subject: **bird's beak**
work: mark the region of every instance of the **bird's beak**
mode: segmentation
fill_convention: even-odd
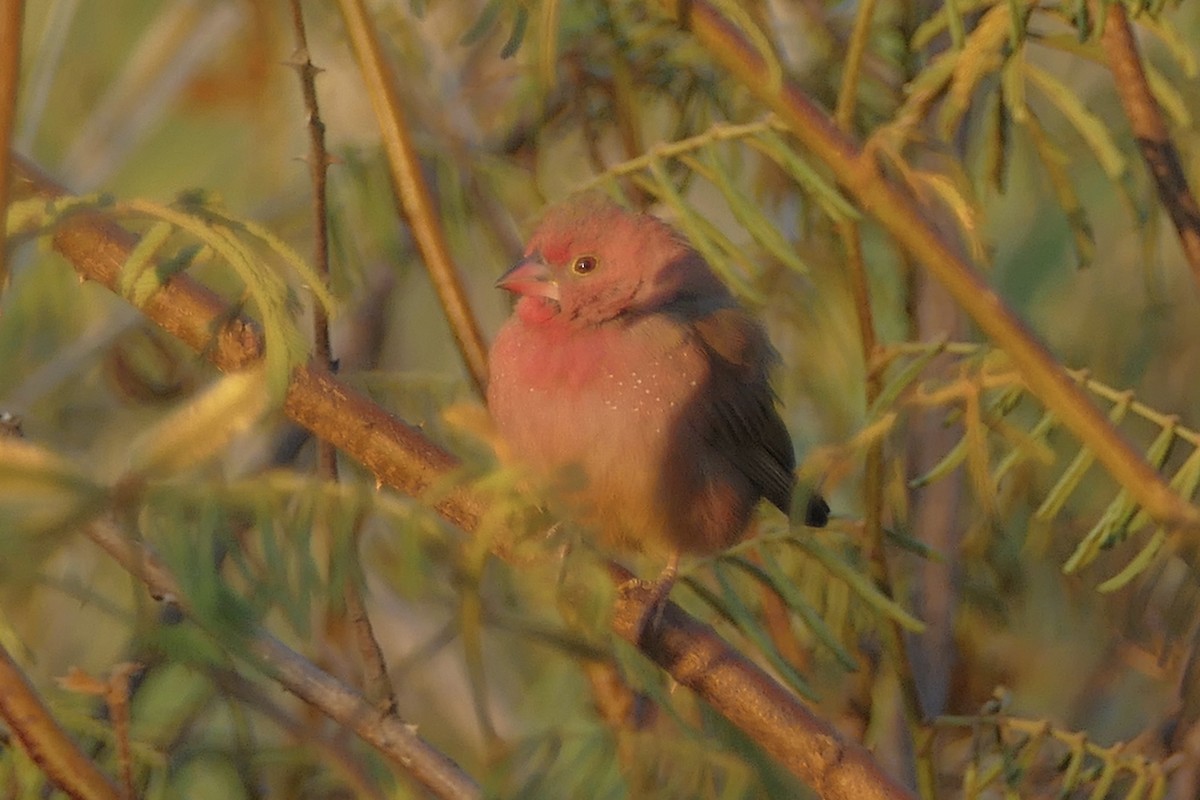
[[[534,253],[523,258],[501,276],[495,287],[524,296],[540,296],[556,301],[560,300],[559,285],[553,278],[552,273],[539,254]]]

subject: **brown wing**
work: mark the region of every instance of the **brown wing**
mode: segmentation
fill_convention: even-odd
[[[744,312],[734,307],[724,307],[699,317],[692,323],[712,365],[709,411],[699,417],[702,436],[719,452],[727,455],[731,461],[771,503],[788,514],[794,484],[795,458],[790,436],[775,407],[775,397],[769,385],[768,369],[778,359],[762,328]]]

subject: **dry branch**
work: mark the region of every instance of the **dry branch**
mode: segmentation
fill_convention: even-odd
[[[1161,201],[1166,208],[1177,232],[1181,247],[1192,273],[1193,280],[1200,290],[1200,207],[1190,189],[1176,148],[1168,133],[1161,111],[1151,91],[1124,6],[1113,2],[1104,13],[1106,18],[1102,40],[1117,91],[1142,156],[1153,179]]]

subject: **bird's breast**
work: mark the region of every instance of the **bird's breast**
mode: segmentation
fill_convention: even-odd
[[[661,440],[669,435],[703,381],[707,370],[704,357],[682,332],[669,324],[650,320],[629,324],[597,326],[579,332],[545,331],[513,320],[502,330],[493,347],[489,406],[500,432],[519,459],[556,468],[572,462],[583,462],[595,478],[628,457],[630,446],[646,460],[657,458],[666,448]]]

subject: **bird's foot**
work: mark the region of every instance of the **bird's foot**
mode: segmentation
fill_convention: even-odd
[[[678,553],[672,553],[666,566],[658,578],[652,583],[640,581],[649,591],[636,631],[636,641],[639,647],[644,645],[648,636],[660,625],[672,589],[677,579],[679,557]]]

